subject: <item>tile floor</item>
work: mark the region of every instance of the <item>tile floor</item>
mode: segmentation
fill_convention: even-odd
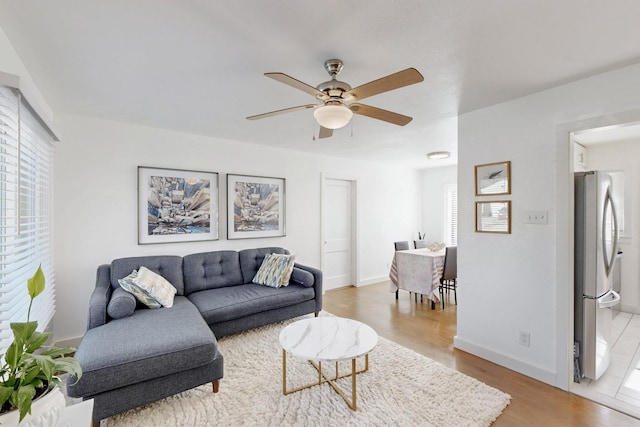
[[[614,311],[614,316],[612,326],[612,338],[614,343],[611,354],[611,363],[605,374],[596,381],[585,379],[579,384],[573,383],[571,387],[572,392],[626,413],[636,417],[640,417],[640,315]]]

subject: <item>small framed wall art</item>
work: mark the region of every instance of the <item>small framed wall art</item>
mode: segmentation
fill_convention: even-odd
[[[475,196],[496,195],[504,195],[511,194],[510,160],[504,162],[500,162],[478,165],[475,166]]]
[[[186,242],[212,240],[218,240],[218,189],[219,185],[218,173],[210,172],[156,168],[138,166],[138,244],[144,244]]]
[[[275,237],[285,236],[285,178],[278,178],[227,174],[227,239],[233,239]]]
[[[511,234],[511,201],[488,201],[486,202],[476,202],[476,227],[475,232]]]

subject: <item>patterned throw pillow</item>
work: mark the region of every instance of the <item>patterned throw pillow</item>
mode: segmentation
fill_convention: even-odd
[[[136,284],[135,281],[138,275],[138,271],[133,270],[131,274],[122,279],[119,279],[118,282],[121,288],[130,293],[134,295],[136,299],[146,306],[150,308],[160,308],[161,304],[156,300],[147,292]]]
[[[143,266],[138,270],[138,274],[135,283],[163,306],[172,308],[174,297],[177,291],[175,287],[168,281],[160,275],[150,270]]]
[[[252,281],[257,284],[278,288],[282,286],[287,286],[292,273],[295,262],[295,255],[273,254],[266,254],[262,264]]]

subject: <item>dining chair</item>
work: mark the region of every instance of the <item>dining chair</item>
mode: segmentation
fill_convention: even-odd
[[[396,241],[398,242],[394,242],[395,250],[398,251],[405,250],[409,250],[409,242],[407,241]]]
[[[416,250],[417,249],[426,248],[426,243],[428,243],[424,240],[414,240],[414,245]]]
[[[453,291],[455,304],[457,305],[457,295],[456,291],[457,285],[457,246],[453,246],[449,247],[446,247],[443,271],[442,277],[440,279],[439,294],[440,292],[443,310],[445,306],[444,299],[444,294],[446,290],[447,296],[451,290]]]

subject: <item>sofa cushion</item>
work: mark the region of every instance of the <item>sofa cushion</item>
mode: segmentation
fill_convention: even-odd
[[[173,301],[176,290],[173,285],[160,275],[143,266],[139,270],[135,283],[163,306],[170,308],[173,304]]]
[[[238,285],[243,283],[243,279],[240,267],[240,261],[238,251],[216,251],[214,252],[198,253],[185,256],[183,260],[185,295],[195,292],[210,289]]]
[[[315,282],[314,275],[310,272],[297,267],[294,267],[291,275],[290,282],[291,283],[303,286],[304,287],[313,287]]]
[[[110,301],[107,306],[107,314],[113,319],[117,319],[131,316],[134,312],[137,304],[136,299],[132,294],[120,288],[113,290]]]
[[[264,259],[265,255],[274,253],[279,254],[288,254],[290,252],[280,247],[265,247],[267,248],[248,249],[242,250],[238,252],[242,274],[243,283],[247,284],[251,283],[262,263]]]
[[[137,270],[133,270],[129,275],[117,281],[121,288],[127,292],[131,293],[137,300],[145,306],[149,308],[160,308],[161,304],[152,296],[144,289],[141,288],[136,282],[138,274]]]
[[[254,314],[288,306],[313,299],[315,295],[314,289],[292,284],[286,287],[274,288],[250,283],[232,287],[220,288],[203,291],[188,295],[189,300],[197,307],[205,321],[209,324],[231,320]]]
[[[257,272],[252,281],[252,282],[260,285],[264,285],[277,288],[283,286],[287,286],[293,270],[295,261],[295,256],[291,255],[275,254],[267,254],[264,258],[263,262]]]
[[[112,261],[111,266],[111,284],[114,289],[119,287],[118,280],[130,274],[132,270],[138,270],[143,266],[160,275],[170,282],[177,289],[177,295],[184,295],[184,291],[182,262],[182,257],[178,256],[147,256],[143,257],[138,257],[120,258]]]
[[[91,396],[104,391],[111,390],[145,381],[149,379],[184,371],[211,363],[217,353],[217,343],[213,334],[194,305],[186,297],[176,296],[173,308],[162,308],[154,310],[136,310],[132,316],[111,321],[100,327],[88,330],[81,342],[75,355],[83,370],[83,375],[75,385],[69,384],[73,396]]]

